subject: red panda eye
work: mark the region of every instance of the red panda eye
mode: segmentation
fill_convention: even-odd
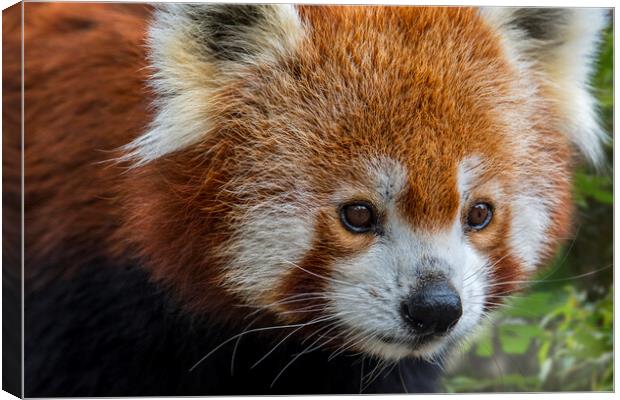
[[[470,208],[467,217],[467,224],[471,229],[478,230],[484,229],[490,222],[492,218],[493,214],[492,208],[489,204],[485,203],[477,203]]]
[[[341,207],[340,216],[341,221],[345,228],[354,233],[364,233],[369,231],[374,228],[376,222],[373,207],[369,204],[364,202],[348,203]]]

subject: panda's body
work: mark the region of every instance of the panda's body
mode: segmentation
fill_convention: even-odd
[[[71,281],[55,284],[28,299],[25,380],[26,396],[68,396],[79,397],[102,396],[163,396],[294,394],[334,394],[432,392],[438,390],[440,366],[420,360],[402,360],[395,366],[376,368],[378,360],[346,353],[330,359],[334,351],[315,351],[301,357],[285,369],[281,376],[275,379],[297,353],[307,349],[311,342],[302,345],[288,342],[283,344],[255,367],[250,368],[280,341],[276,336],[250,333],[229,342],[190,371],[199,360],[228,339],[239,334],[242,330],[184,317],[175,304],[149,282],[145,273],[135,268],[103,265],[95,263],[86,268],[82,274]],[[85,291],[95,290],[102,294],[96,297],[80,295]],[[49,308],[51,302],[56,305],[51,313]]]
[[[428,8],[404,7],[326,7],[275,5],[167,5],[155,10],[145,5],[24,4],[24,155],[25,389],[26,396],[151,395],[426,392],[438,389],[439,364],[483,323],[485,317],[552,255],[571,230],[571,179],[576,149],[595,162],[601,161],[601,136],[587,82],[603,17],[601,10]],[[19,221],[21,63],[14,59],[4,63],[4,96],[5,166],[5,221]],[[19,234],[8,225],[5,258],[5,277],[19,275]],[[17,51],[21,45],[19,8],[5,15],[4,49]]]

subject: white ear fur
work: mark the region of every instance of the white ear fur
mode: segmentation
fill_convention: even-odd
[[[154,71],[150,83],[157,97],[155,104],[156,115],[148,131],[123,148],[126,154],[122,159],[140,165],[184,148],[199,141],[210,129],[210,108],[218,102],[217,91],[231,78],[253,65],[270,64],[292,54],[303,33],[302,23],[293,5],[174,4],[166,4],[158,8],[151,23],[147,42],[150,64]]]
[[[481,15],[502,35],[507,55],[523,65],[527,65],[543,76],[547,82],[561,114],[561,129],[587,159],[595,165],[600,165],[604,158],[602,146],[607,137],[598,123],[596,101],[590,92],[588,82],[593,69],[601,32],[605,26],[605,9],[585,8],[491,8],[481,8]]]

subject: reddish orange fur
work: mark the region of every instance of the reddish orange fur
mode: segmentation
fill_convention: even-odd
[[[84,5],[27,3],[25,7],[24,25],[25,73],[25,221],[26,275],[67,274],[75,259],[109,256],[110,252],[107,242],[111,234],[121,224],[118,212],[120,169],[101,163],[113,157],[115,149],[143,130],[150,118],[148,107],[150,96],[143,83],[146,77],[143,40],[147,8],[141,6],[89,5],[87,13]],[[66,266],[66,271],[38,271],[37,266],[44,264]],[[20,40],[13,35],[6,40]]]

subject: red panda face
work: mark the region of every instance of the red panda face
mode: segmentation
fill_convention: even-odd
[[[472,9],[348,7],[220,7],[174,8],[161,12],[151,33],[156,90],[164,94],[152,130],[128,147],[130,154],[151,179],[166,178],[158,200],[150,202],[159,215],[177,216],[183,209],[193,218],[183,230],[149,237],[155,277],[171,283],[200,310],[231,301],[260,309],[278,321],[299,326],[302,335],[317,344],[393,358],[414,355],[432,357],[468,335],[481,323],[485,313],[498,305],[547,258],[569,230],[571,141],[594,155],[598,133],[591,131],[589,139],[571,137],[575,124],[589,125],[590,111],[584,111],[580,120],[566,112],[569,91],[584,104],[592,101],[575,76],[561,94],[556,86],[569,76],[552,75],[554,64],[527,60],[535,48],[524,50],[528,38],[519,36],[518,16],[501,16]],[[218,40],[208,34],[224,13],[234,13],[244,26],[220,26]],[[177,201],[166,191],[176,186]],[[189,28],[176,30],[180,18]],[[216,291],[224,296],[214,302]]]

